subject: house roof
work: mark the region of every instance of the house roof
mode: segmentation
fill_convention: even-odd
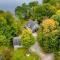
[[[39,24],[35,21],[30,20],[25,26],[25,27],[32,28],[36,25],[37,25]]]

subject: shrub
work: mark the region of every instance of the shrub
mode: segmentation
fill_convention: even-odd
[[[55,54],[55,60],[60,60],[60,52],[56,53]]]
[[[32,46],[35,42],[34,36],[33,36],[31,31],[29,30],[31,29],[27,30],[29,29],[24,29],[21,36],[21,42],[24,47],[27,48],[31,47],[31,44]]]
[[[57,10],[56,14],[60,14],[60,10]]]
[[[2,51],[3,59],[4,60],[11,60],[12,55],[11,54],[11,50],[8,48],[4,48],[3,53]]]
[[[12,54],[12,52],[10,48],[4,47],[0,47],[0,59],[3,60],[11,60]]]

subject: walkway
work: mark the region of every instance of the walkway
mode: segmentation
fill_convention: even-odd
[[[38,54],[41,58],[41,60],[54,60],[54,57],[53,59],[54,55],[52,54],[44,54],[38,44],[38,42],[36,42],[30,49],[34,52]]]

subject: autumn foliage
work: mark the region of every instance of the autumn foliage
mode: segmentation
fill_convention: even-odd
[[[58,22],[53,20],[54,19],[45,19],[47,20],[43,20],[40,28],[38,34],[38,39],[37,39],[44,52],[46,52],[50,53],[59,51],[59,42],[60,44],[59,39],[60,33],[59,35],[60,31],[59,33],[60,29],[59,31],[59,25],[58,27],[59,23]]]

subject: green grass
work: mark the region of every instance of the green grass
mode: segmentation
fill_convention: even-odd
[[[0,49],[0,54],[2,54],[4,59],[5,60],[40,60],[39,56],[36,54],[32,52],[28,52],[27,49],[23,48],[22,48],[15,50],[11,49],[11,52],[9,47],[8,50],[5,46],[4,49],[2,46]],[[30,53],[30,55],[29,56],[25,55],[27,54]]]
[[[23,48],[22,48],[20,49],[19,49],[15,51],[14,51],[13,55],[12,60],[40,60],[40,59],[35,53],[31,53],[30,56],[26,56],[26,52],[27,50]]]

